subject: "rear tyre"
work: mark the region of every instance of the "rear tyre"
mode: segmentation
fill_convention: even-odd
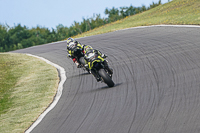
[[[114,83],[110,77],[105,71],[104,69],[100,69],[99,71],[99,75],[103,78],[104,82],[110,87],[113,87],[114,85]]]

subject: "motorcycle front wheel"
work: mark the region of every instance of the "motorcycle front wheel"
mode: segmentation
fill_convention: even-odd
[[[98,71],[100,76],[102,77],[104,82],[110,87],[113,87],[115,85],[111,78],[106,72],[104,69],[101,69]]]
[[[80,57],[79,60],[80,63],[83,64],[84,67],[85,63],[84,57]]]
[[[84,57],[80,57],[79,60],[82,65],[89,74],[91,73],[88,67],[87,69],[85,66],[85,63],[86,65]]]

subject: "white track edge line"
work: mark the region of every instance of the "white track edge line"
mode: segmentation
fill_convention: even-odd
[[[60,73],[60,80],[57,91],[56,95],[53,102],[49,105],[49,106],[37,119],[25,132],[25,133],[29,133],[39,124],[49,111],[51,111],[55,106],[58,102],[62,94],[63,86],[63,85],[67,78],[65,74],[65,69],[58,65],[49,61],[50,60],[45,59],[45,58],[30,54],[26,54],[26,55],[38,58],[45,61],[47,63],[57,68],[59,73]]]

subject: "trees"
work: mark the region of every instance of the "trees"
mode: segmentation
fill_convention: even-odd
[[[24,40],[25,40],[31,37],[31,35],[26,26],[22,27],[19,23],[17,26],[10,29],[8,31],[9,40],[7,45],[9,48],[9,50],[15,50],[17,49],[16,45]],[[31,45],[26,45],[29,46]]]
[[[118,10],[119,9],[114,7],[111,9],[106,8],[104,13],[109,16],[108,17],[108,18],[110,22],[113,22],[118,20],[122,18],[121,17],[119,13],[121,12]]]
[[[7,43],[8,40],[6,39],[8,39],[7,28],[6,26],[0,25],[0,52],[4,52],[5,51],[5,47]]]
[[[158,1],[160,2],[156,3],[153,2],[148,8],[144,5],[143,5],[140,7],[135,7],[131,5],[130,7],[120,7],[120,10],[117,9],[119,8],[114,8],[114,7],[111,9],[106,8],[104,12],[107,16],[108,14],[108,20],[109,22],[113,22],[119,20],[128,16],[134,15],[150,9],[155,7],[161,5],[161,0]]]
[[[58,41],[58,39],[54,30],[52,32],[47,28],[40,27],[38,26],[35,28],[29,29],[25,26],[21,26],[19,23],[17,26],[11,28],[8,26],[0,25],[0,52],[5,52],[14,50],[28,47],[38,45],[55,41]],[[66,36],[62,38],[64,39]]]
[[[153,3],[149,5],[151,6],[148,7],[148,10],[156,7],[157,6],[161,5],[161,3],[162,5],[161,0],[158,1],[160,2],[156,3],[152,2]]]
[[[141,12],[148,10],[157,6],[161,4],[161,0],[159,0],[158,4],[153,2],[149,7],[145,7],[143,4],[141,7],[135,7],[131,5],[130,7],[122,7],[118,8],[112,7],[111,9],[107,8],[106,8],[104,12],[108,17],[106,18],[101,18],[101,14],[93,14],[93,17],[85,19],[84,17],[82,22],[78,22],[74,21],[74,22],[70,27],[66,27],[61,24],[55,27],[57,28],[55,29],[50,30],[47,28],[38,26],[35,28],[30,29],[25,26],[21,26],[21,24],[18,24],[18,25],[14,27],[10,27],[7,25],[1,25],[0,23],[0,52],[5,52],[23,48],[48,43],[62,40],[71,36],[74,36],[93,29],[106,24],[112,22],[122,19],[128,16],[134,15]]]

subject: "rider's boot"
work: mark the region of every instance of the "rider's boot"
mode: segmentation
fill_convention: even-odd
[[[77,68],[81,68],[81,66],[79,62],[77,61],[75,61],[75,63],[77,67]]]

